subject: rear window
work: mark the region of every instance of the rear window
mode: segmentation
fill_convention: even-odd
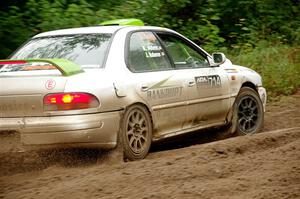
[[[98,68],[103,67],[103,63],[108,50],[109,43],[113,34],[79,34],[77,35],[72,35],[56,36],[37,38],[31,40],[18,50],[10,59],[47,59],[56,58],[67,59],[74,62],[79,65],[83,68]],[[39,67],[25,68],[21,66],[19,67],[13,66],[11,71],[30,70],[48,70],[53,68]],[[5,67],[6,72],[10,68]]]

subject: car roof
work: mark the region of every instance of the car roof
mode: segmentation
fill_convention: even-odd
[[[167,30],[173,32],[172,30],[164,28],[159,27],[147,26],[120,26],[116,25],[110,26],[102,26],[98,25],[100,26],[84,27],[76,28],[62,29],[51,31],[41,33],[34,36],[33,38],[46,37],[50,36],[63,35],[81,34],[100,33],[105,33],[112,34],[114,33],[120,29],[125,28],[127,28],[131,30],[135,29],[138,30],[144,29],[159,30],[163,31],[162,30],[166,31]]]
[[[124,26],[92,26],[90,27],[84,27],[76,28],[62,29],[51,31],[41,33],[34,36],[34,38],[41,37],[53,36],[58,35],[65,35],[76,34],[80,34],[99,33],[106,33],[111,34],[122,28]]]

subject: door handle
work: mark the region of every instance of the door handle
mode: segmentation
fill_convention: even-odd
[[[145,92],[145,91],[149,90],[149,87],[147,86],[141,86],[141,91]]]
[[[191,87],[195,85],[196,84],[195,81],[189,81],[188,84],[189,87]]]

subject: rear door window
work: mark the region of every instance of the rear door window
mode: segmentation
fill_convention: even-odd
[[[165,52],[160,43],[156,37],[152,32],[148,32],[136,32],[132,33],[129,39],[128,60],[129,69],[134,72],[153,71],[168,70],[173,68]]]

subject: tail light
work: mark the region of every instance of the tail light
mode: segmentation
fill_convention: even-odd
[[[99,106],[99,101],[94,95],[87,93],[71,92],[73,93],[57,93],[49,94],[44,97],[44,110],[47,111],[56,111],[71,110],[84,109],[91,108],[95,108]]]

